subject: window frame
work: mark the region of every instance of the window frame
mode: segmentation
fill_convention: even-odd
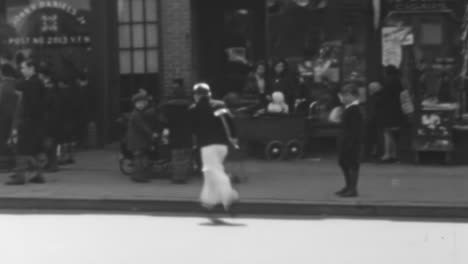
[[[160,0],[142,0],[143,16],[141,21],[135,21],[133,15],[133,0],[124,0],[125,7],[123,7],[128,9],[128,21],[122,21],[118,18],[119,45],[118,50],[120,59],[121,51],[126,51],[130,53],[129,63],[130,61],[130,71],[125,73],[122,72],[121,61],[119,60],[119,71],[120,75],[145,74],[158,74],[160,71],[160,21],[159,9],[160,11]],[[143,26],[143,43],[142,47],[135,47],[134,42],[134,26]],[[120,47],[120,28],[123,26],[128,26],[129,30],[129,47]],[[135,65],[134,60],[136,51],[143,51],[144,57],[144,63],[143,72],[135,71]],[[156,12],[157,14],[155,20],[148,20],[146,8],[147,6],[147,1],[155,1]],[[156,51],[158,59],[156,65],[156,69],[150,71],[149,67],[148,56],[147,56],[150,51]],[[156,30],[155,34],[157,40],[155,45],[148,45],[148,36],[147,31],[151,26],[155,26]]]

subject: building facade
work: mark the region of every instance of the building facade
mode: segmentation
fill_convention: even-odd
[[[422,10],[428,14],[447,2],[447,9],[456,9],[455,16],[460,16],[460,5],[452,6],[453,2],[463,2],[446,0],[294,0],[205,0],[0,0],[0,54],[3,61],[15,63],[23,57],[33,57],[51,66],[58,78],[72,79],[82,72],[86,73],[90,82],[87,101],[91,103],[91,120],[97,123],[101,145],[113,140],[113,122],[121,113],[130,110],[130,96],[141,87],[151,92],[155,98],[161,99],[171,94],[171,84],[174,79],[183,79],[187,89],[193,82],[203,80],[212,83],[217,96],[239,91],[243,79],[237,75],[239,63],[250,66],[259,61],[270,63],[277,59],[286,59],[293,69],[301,73],[314,72],[313,84],[326,79],[338,84],[353,78],[367,82],[380,79],[381,66],[386,57],[382,55],[382,27],[395,22],[395,17],[412,10]],[[446,38],[437,34],[438,26],[432,23],[421,25],[424,41],[432,43]],[[447,24],[445,32],[453,27]]]

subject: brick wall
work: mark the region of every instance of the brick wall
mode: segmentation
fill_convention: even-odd
[[[192,63],[192,33],[191,0],[161,0],[161,38],[162,50],[161,55],[162,61],[161,70],[163,81],[163,92],[166,97],[169,93],[168,89],[172,80],[176,78],[183,78],[187,87],[191,85],[193,81]]]

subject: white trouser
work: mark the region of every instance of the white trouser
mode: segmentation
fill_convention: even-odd
[[[222,204],[227,209],[232,203],[234,201],[238,199],[238,194],[232,187],[230,179],[226,173],[223,164],[228,152],[227,146],[223,145],[209,145],[201,148],[201,157],[203,166],[204,182],[200,197],[200,200],[203,205],[207,207],[212,207],[218,204]]]

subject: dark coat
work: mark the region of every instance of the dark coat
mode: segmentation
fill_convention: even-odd
[[[6,153],[6,143],[11,133],[14,118],[18,104],[18,96],[15,91],[16,80],[7,78],[0,81],[0,155]]]
[[[229,139],[221,118],[215,116],[215,111],[226,107],[222,102],[211,100],[207,98],[204,98],[190,108],[190,116],[192,132],[195,136],[197,146],[201,148],[207,146],[217,144],[226,145],[230,145]],[[232,118],[228,115],[225,116],[229,131],[232,137],[236,138],[236,130]]]
[[[41,152],[44,139],[45,129],[45,89],[41,81],[37,76],[34,76],[29,79],[18,82],[17,90],[21,92],[21,109],[22,109],[20,117],[21,122],[19,126],[18,151],[19,155],[36,155]]]
[[[276,75],[274,74],[270,82],[271,88],[270,92],[272,93],[278,91],[282,92],[285,96],[285,99],[288,105],[289,105],[290,111],[293,111],[295,102],[295,100],[297,97],[298,92],[297,91],[297,87],[298,87],[297,83],[292,76],[288,73],[285,73],[281,75]]]
[[[378,120],[380,128],[389,128],[398,127],[402,124],[403,118],[403,113],[401,108],[400,95],[403,90],[402,82],[397,78],[393,78],[386,81],[380,98],[382,103],[379,106],[379,115]]]
[[[257,80],[255,73],[250,73],[247,78],[243,93],[243,97],[250,99],[254,99],[259,100],[260,104],[266,105],[267,103],[267,97],[268,93],[267,82],[266,78],[264,78],[265,83],[264,92],[260,91],[260,89],[258,85]]]
[[[155,108],[148,108],[141,111],[136,109],[131,112],[128,122],[127,131],[127,145],[129,150],[133,152],[136,151],[140,151],[148,149],[152,143],[152,135],[156,132],[160,132],[162,125],[158,120],[158,116],[156,112]]]
[[[46,136],[56,139],[60,136],[60,117],[59,96],[57,88],[55,83],[50,83],[45,89],[45,118]]]
[[[169,139],[171,148],[175,149],[184,148],[192,148],[192,139],[190,123],[185,121],[189,116],[189,108],[191,104],[191,101],[187,99],[176,99],[169,100],[163,107],[164,116],[165,116],[170,133]]]
[[[59,113],[58,117],[59,121],[59,135],[58,139],[60,143],[67,143],[72,142],[78,140],[78,134],[80,122],[81,98],[78,93],[76,87],[72,86],[58,88],[58,105]]]
[[[361,147],[363,139],[363,118],[361,110],[359,105],[353,105],[344,110],[342,118],[341,129],[341,134],[339,138],[339,151],[340,155],[351,156],[355,154],[359,157],[359,154]]]

